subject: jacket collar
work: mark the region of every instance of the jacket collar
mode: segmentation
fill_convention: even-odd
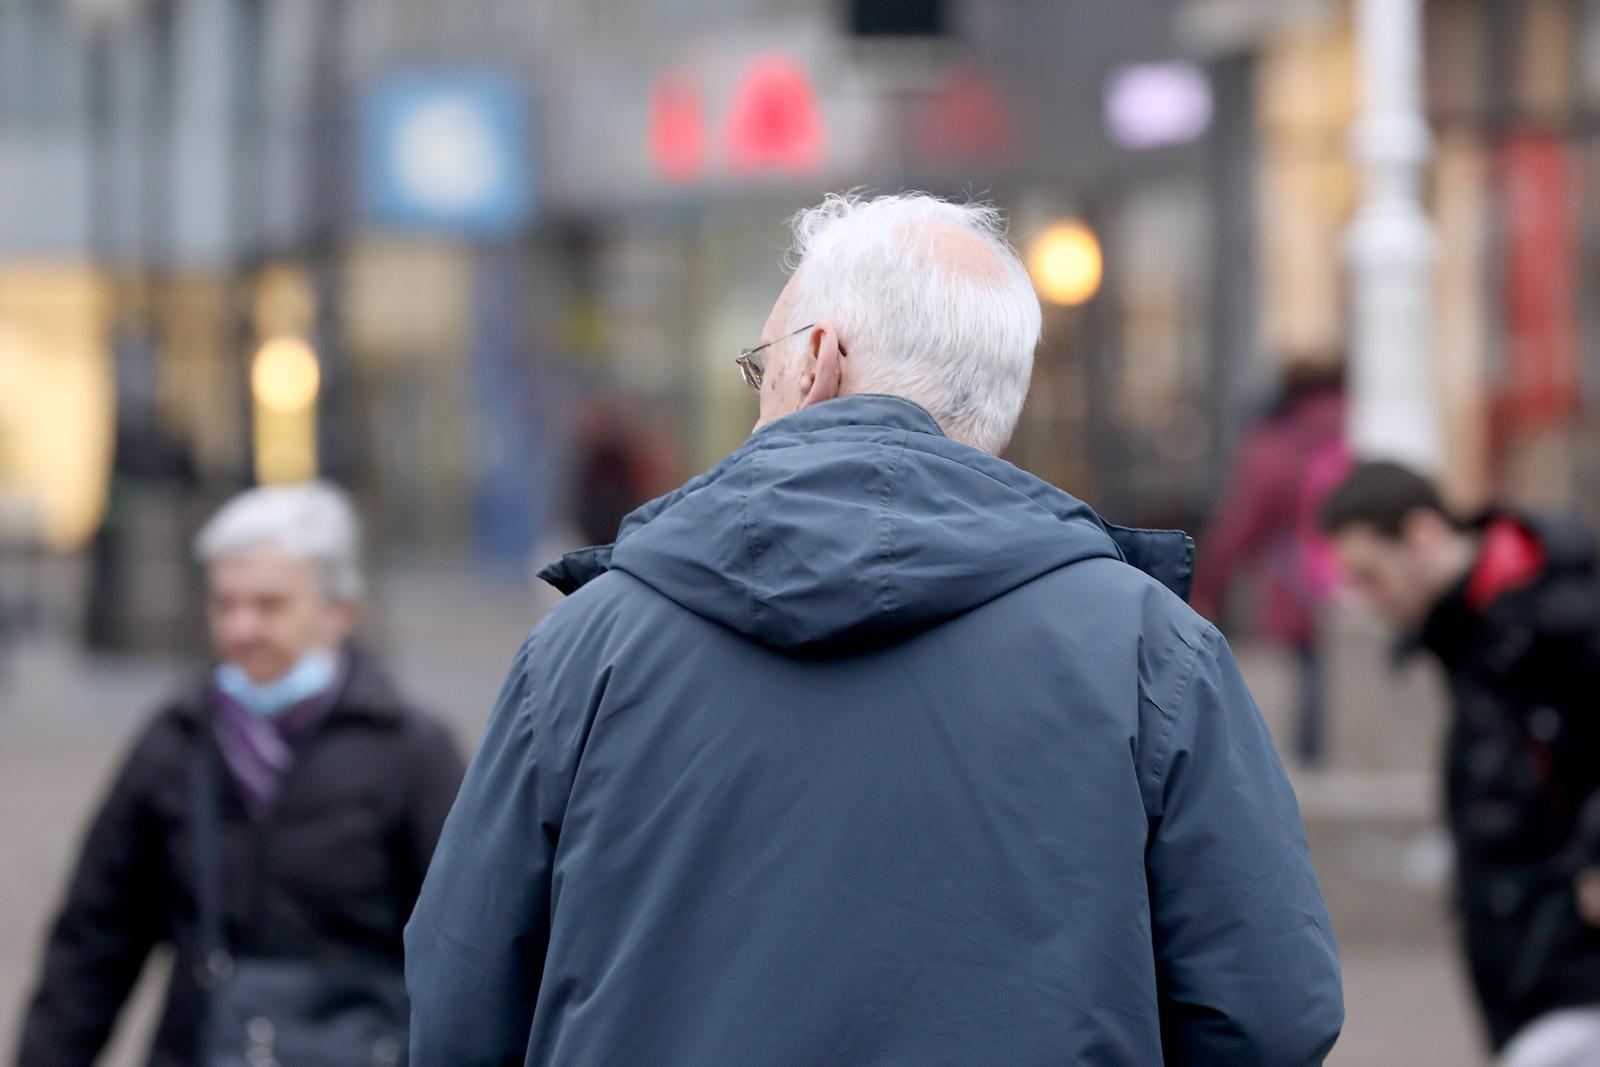
[[[842,427],[861,426],[926,433],[941,437],[947,436],[933,415],[923,406],[906,398],[885,394],[865,393],[843,397],[807,407],[767,425],[754,433],[741,451],[773,437],[803,434]]]

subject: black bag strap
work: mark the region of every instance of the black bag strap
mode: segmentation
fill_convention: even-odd
[[[189,779],[191,832],[193,844],[200,953],[197,976],[203,988],[213,988],[225,979],[232,970],[232,959],[226,944],[223,911],[223,879],[215,746],[208,718],[202,725],[190,756]]]

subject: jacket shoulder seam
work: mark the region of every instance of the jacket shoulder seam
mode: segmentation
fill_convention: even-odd
[[[880,581],[880,600],[885,619],[891,622],[898,613],[899,607],[894,595],[893,567],[894,539],[894,513],[892,505],[898,486],[898,473],[905,453],[909,430],[902,434],[885,474],[885,482],[881,497],[882,519],[880,538],[880,554],[884,572]]]
[[[1149,811],[1147,801],[1147,815],[1157,819],[1165,812],[1162,800],[1171,754],[1170,747],[1179,717],[1185,710],[1193,681],[1198,671],[1201,653],[1213,640],[1215,628],[1207,624],[1196,641],[1181,630],[1179,636],[1190,648],[1182,680],[1170,701],[1171,707],[1152,697],[1150,702],[1163,714],[1164,726],[1152,757],[1152,799],[1156,806],[1154,811]]]
[[[754,521],[750,509],[750,502],[758,481],[758,468],[760,461],[760,448],[755,448],[749,454],[749,482],[741,502],[741,512],[745,546],[749,556],[752,578],[758,578],[760,569],[760,556],[757,546]],[[747,596],[751,634],[759,639],[761,634],[757,597],[749,590]]]
[[[534,661],[536,651],[535,646],[540,642],[541,636],[538,627],[524,642],[514,661],[522,688],[521,695],[515,706],[515,716],[520,729],[530,737],[529,751],[534,755],[535,762],[539,748],[540,732],[534,705],[535,700],[534,671],[530,669]],[[545,785],[543,775],[535,773],[533,777],[537,801],[541,810],[549,810],[545,805]]]

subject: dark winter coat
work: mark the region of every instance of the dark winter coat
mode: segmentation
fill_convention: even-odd
[[[1533,1017],[1563,1006],[1600,1005],[1600,931],[1584,923],[1577,913],[1573,881],[1579,866],[1600,864],[1600,582],[1593,543],[1584,531],[1567,523],[1518,523],[1538,545],[1542,563],[1531,579],[1510,578],[1512,588],[1484,586],[1488,562],[1482,558],[1472,574],[1437,604],[1417,640],[1439,657],[1447,676],[1455,707],[1445,753],[1447,807],[1457,849],[1457,899],[1470,971],[1496,1048]]]
[[[461,777],[463,763],[443,727],[409,710],[373,661],[354,652],[337,701],[302,747],[272,813],[264,823],[249,819],[233,780],[222,773],[219,791],[227,889],[226,937],[237,956],[352,959],[399,968],[402,960],[402,933]],[[190,811],[189,760],[196,744],[215,745],[209,683],[202,681],[157,714],[133,746],[88,831],[59,916],[45,947],[40,984],[25,1018],[17,1067],[90,1067],[153,946],[165,941],[175,946],[175,958],[166,1004],[151,1054],[152,1067],[187,1067],[194,1063],[204,995],[198,983],[195,876]]]
[[[415,1067],[527,1064],[777,1065],[974,1064],[1216,1065],[1289,1067],[1319,1063],[1340,1030],[1342,1011],[1336,950],[1294,799],[1263,724],[1221,638],[1157,577],[1186,588],[1192,550],[1185,536],[1111,529],[1085,505],[1005,462],[948,440],[925,410],[896,397],[858,396],[822,403],[769,426],[712,471],[629,517],[615,546],[569,555],[549,576],[571,592],[523,646],[453,812],[406,938]]]

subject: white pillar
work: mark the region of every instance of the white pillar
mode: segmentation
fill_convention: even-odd
[[[1353,310],[1349,375],[1350,439],[1360,457],[1392,459],[1432,473],[1441,466],[1440,423],[1434,382],[1432,336],[1433,231],[1420,199],[1430,139],[1422,108],[1421,0],[1356,0],[1362,108],[1352,131],[1352,149],[1362,173],[1363,195],[1347,235]]]

